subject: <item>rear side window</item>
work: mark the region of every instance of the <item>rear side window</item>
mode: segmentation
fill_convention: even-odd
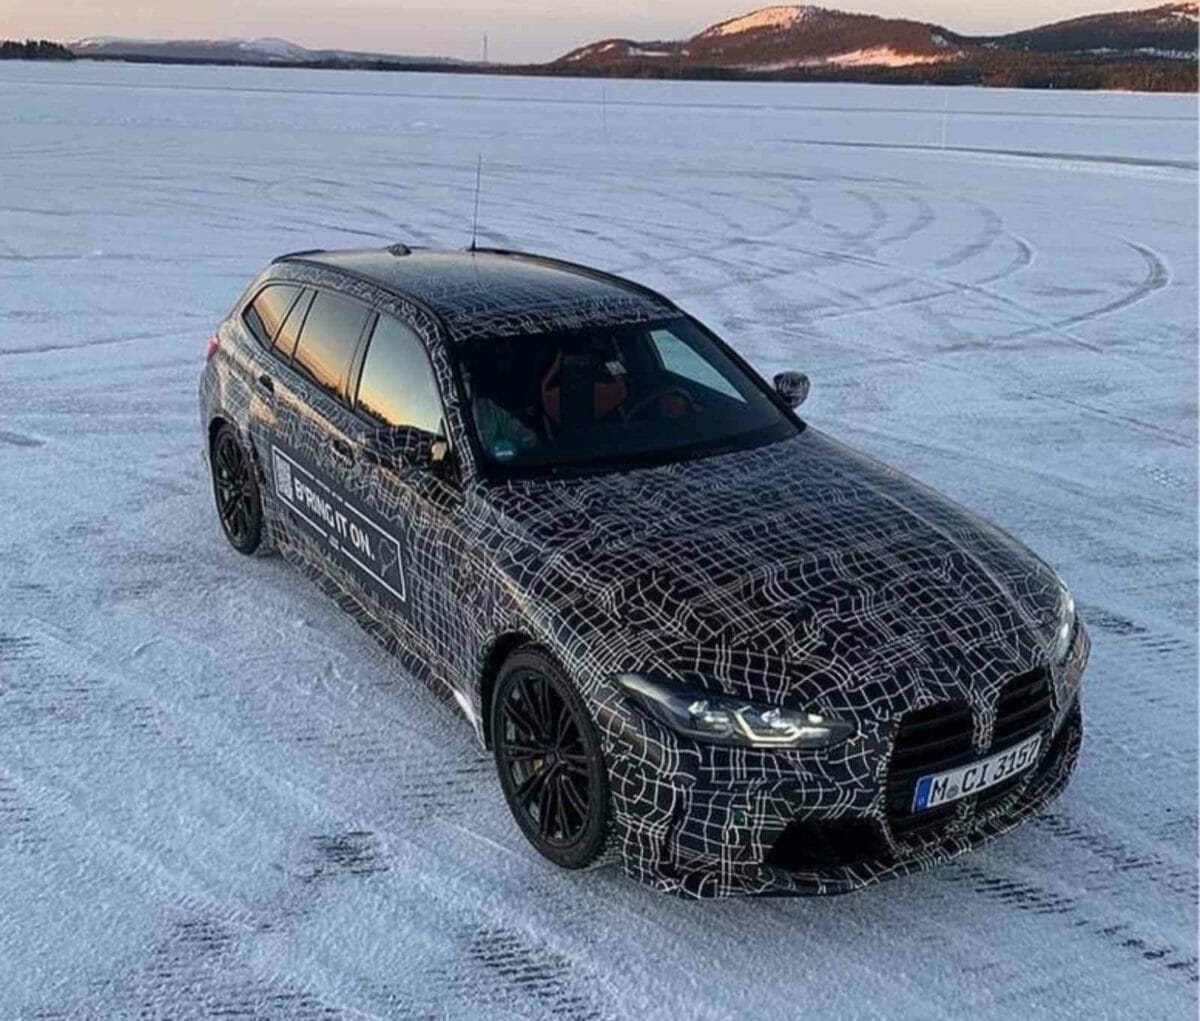
[[[438,387],[422,343],[413,330],[390,316],[380,315],[366,354],[360,380],[357,398],[358,409],[386,425],[393,427],[412,426],[433,434],[441,434],[442,408]]]
[[[293,356],[300,331],[305,319],[305,315],[312,300],[313,292],[307,289],[298,300],[294,303],[275,340],[275,352],[285,360],[290,360]]]
[[[270,347],[281,325],[300,292],[301,288],[293,285],[270,285],[263,289],[245,310],[244,319],[257,340],[266,348]]]
[[[294,364],[320,386],[334,394],[340,394],[369,313],[367,308],[350,299],[327,292],[317,292],[304,323],[296,350]]]

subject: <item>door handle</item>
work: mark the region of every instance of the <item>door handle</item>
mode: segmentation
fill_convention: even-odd
[[[257,377],[256,382],[259,389],[270,396],[274,397],[274,387],[273,380],[268,374],[264,373]]]
[[[347,466],[353,464],[355,457],[354,448],[347,442],[333,437],[330,442],[330,452],[334,459]]]

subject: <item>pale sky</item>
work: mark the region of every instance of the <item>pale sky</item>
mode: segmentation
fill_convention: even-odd
[[[489,34],[491,60],[512,62],[549,60],[580,44],[615,35],[643,39],[688,37],[713,23],[768,5],[760,0],[431,0],[79,0],[0,0],[0,38],[43,37],[66,41],[99,35],[165,38],[282,37],[306,46],[479,58],[483,33]],[[961,33],[997,33],[1101,11],[1153,6],[1157,0],[1052,0],[1040,3],[1033,0],[830,0],[825,6],[851,11],[931,21]]]

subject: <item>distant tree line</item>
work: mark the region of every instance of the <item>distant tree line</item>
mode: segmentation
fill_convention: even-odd
[[[671,61],[631,60],[609,68],[559,64],[508,69],[523,74],[591,77],[672,78],[707,80],[770,80],[873,83],[903,85],[968,85],[1016,88],[1196,92],[1198,87],[1198,66],[1197,61],[1126,55],[1054,55],[1015,51],[994,51],[954,61],[889,67],[860,66],[856,67],[814,66],[767,73],[731,68],[686,67]]]
[[[70,50],[60,44],[47,40],[29,40],[22,41],[10,40],[0,40],[0,59],[37,60],[74,60],[75,56]]]
[[[493,65],[479,65],[440,60],[436,58],[414,58],[406,60],[330,58],[318,60],[277,61],[250,57],[236,59],[219,57],[169,56],[138,54],[112,54],[97,53],[88,55],[88,60],[120,63],[195,66],[267,67],[291,69],[316,69],[453,73],[460,71],[483,73]],[[519,67],[502,73],[520,73]]]

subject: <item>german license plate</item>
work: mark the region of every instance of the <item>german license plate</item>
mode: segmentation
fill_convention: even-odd
[[[1031,767],[1036,760],[1042,737],[1037,734],[1006,750],[963,767],[922,777],[916,783],[912,809],[914,813],[934,808],[986,790]]]

